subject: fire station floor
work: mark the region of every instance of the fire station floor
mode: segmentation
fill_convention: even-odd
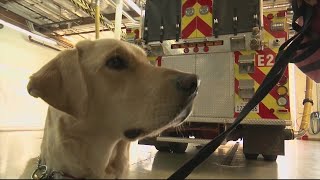
[[[262,157],[255,161],[251,161],[245,160],[242,151],[242,146],[240,142],[237,150],[233,156],[228,156],[230,148],[237,147],[237,142],[230,142],[222,146],[187,178],[206,179],[227,178],[225,179],[243,178],[254,179],[258,178],[283,179],[297,178],[304,179],[314,179],[320,177],[320,168],[319,164],[320,156],[320,141],[305,141],[295,140],[286,142],[286,156],[279,156],[276,162],[269,162],[263,161]],[[189,145],[186,153],[180,154],[160,153],[152,146],[138,145],[136,142],[132,144],[131,153],[129,178],[136,179],[164,179],[168,177],[188,159],[192,157],[197,151],[194,145]],[[43,132],[41,131],[34,131],[22,132],[17,131],[15,132],[0,132],[0,179],[7,178],[18,178],[24,168],[26,163],[30,158],[38,156],[40,144]]]

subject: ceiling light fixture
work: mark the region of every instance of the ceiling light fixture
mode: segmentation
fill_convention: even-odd
[[[4,25],[4,27],[8,27],[24,34],[28,36],[32,36],[33,39],[47,43],[53,45],[58,45],[56,41],[52,40],[47,38],[30,32],[26,30],[14,25],[2,20],[3,19],[0,19],[0,23]]]

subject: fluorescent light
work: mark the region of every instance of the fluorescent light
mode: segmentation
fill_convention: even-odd
[[[135,11],[141,16],[141,9],[137,6],[139,5],[135,4],[132,0],[125,0],[126,3]]]
[[[0,23],[7,27],[8,27],[22,33],[27,35],[28,36],[32,36],[33,39],[39,40],[53,45],[57,45],[57,42],[47,38],[41,36],[30,32],[19,27],[4,21],[1,19],[0,18]]]
[[[123,9],[122,14],[126,17],[131,21],[134,23],[138,23],[134,18],[125,11]],[[117,7],[118,7],[116,3],[111,0],[108,1],[109,5],[110,5],[114,8],[117,9]],[[125,5],[125,3],[122,4]]]

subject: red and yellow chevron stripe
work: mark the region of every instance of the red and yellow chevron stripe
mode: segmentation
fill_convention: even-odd
[[[182,0],[181,31],[181,35],[182,39],[198,38],[203,37],[207,37],[212,36],[212,0]]]
[[[254,89],[257,90],[274,63],[274,59],[267,59],[267,57],[275,57],[276,52],[268,48],[267,48],[262,51],[251,51],[235,52],[235,105],[241,104],[246,102],[239,96],[238,90],[239,92],[239,80],[245,80],[249,79],[254,81]],[[271,119],[290,120],[290,108],[289,95],[286,95],[288,102],[286,106],[282,107],[277,104],[277,100],[280,96],[276,93],[277,87],[275,87],[263,100],[259,105],[259,112],[252,112],[246,117],[249,119]],[[250,74],[239,74],[239,55],[249,55],[255,53],[255,66],[254,73]],[[289,81],[284,86],[289,90]],[[288,68],[285,73],[285,76],[288,77]],[[286,114],[278,110],[287,110]],[[235,112],[235,118],[239,114]]]
[[[266,43],[264,49],[259,51],[247,51],[235,52],[235,105],[245,103],[243,99],[239,95],[239,80],[249,79],[254,81],[254,88],[256,91],[263,81],[268,72],[269,72],[274,64],[275,57],[278,52],[278,48],[269,47],[270,43],[277,39],[283,38],[281,39],[288,40],[288,29],[285,25],[282,29],[272,29],[271,25],[276,23],[278,25],[282,23],[286,24],[286,17],[284,12],[278,11],[274,11],[272,12],[264,12],[263,20],[264,22],[263,41],[269,43]],[[280,96],[277,92],[277,86],[259,103],[258,107],[259,111],[257,112],[251,112],[247,117],[247,119],[267,119],[290,120],[291,118],[290,114],[289,87],[289,82],[288,80],[284,86],[288,89],[288,93],[285,97],[288,101],[286,106],[282,107],[277,104],[277,101]],[[251,54],[255,54],[255,58],[254,73],[242,74],[239,73],[239,55],[249,55]],[[284,76],[288,79],[289,77],[289,72],[287,68]],[[235,117],[239,114],[235,113]],[[276,28],[280,28],[277,25]],[[284,110],[288,112],[282,111]]]

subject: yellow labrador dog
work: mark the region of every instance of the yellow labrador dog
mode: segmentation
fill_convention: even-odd
[[[192,105],[198,89],[198,77],[195,75],[153,66],[149,63],[143,50],[132,44],[112,39],[104,39],[95,41],[86,40],[78,43],[74,49],[64,51],[31,76],[27,89],[30,95],[34,97],[39,97],[49,104],[39,160],[35,159],[30,160],[21,178],[124,178],[128,168],[129,148],[130,142],[148,136],[155,135],[169,127],[180,125],[191,113]]]

